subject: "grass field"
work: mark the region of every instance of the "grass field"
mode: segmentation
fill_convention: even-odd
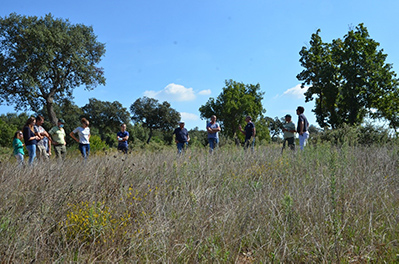
[[[53,160],[47,163],[38,163],[35,167],[17,168],[12,160],[0,163],[0,263],[13,263],[115,262],[124,263],[352,263],[399,263],[399,148],[394,146],[376,147],[352,147],[310,146],[303,152],[291,153],[287,150],[282,156],[279,146],[258,147],[254,153],[235,148],[224,147],[211,156],[206,149],[191,149],[179,158],[174,149],[151,152],[141,151],[125,156],[115,153],[92,156],[85,164],[80,158],[72,158],[61,164]]]

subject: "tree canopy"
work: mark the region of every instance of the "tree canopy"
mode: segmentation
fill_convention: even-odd
[[[103,69],[97,66],[105,52],[105,45],[97,41],[93,28],[80,24],[73,25],[68,20],[56,19],[50,14],[40,18],[33,16],[22,16],[14,13],[5,18],[0,18],[0,103],[5,102],[9,104],[14,104],[16,109],[29,109],[36,112],[45,107],[51,122],[56,125],[58,119],[52,105],[66,99],[72,100],[73,89],[82,85],[88,90],[94,89],[98,84],[105,84],[105,79]]]
[[[225,80],[225,86],[220,95],[216,98],[210,98],[206,103],[199,108],[201,119],[209,119],[212,115],[216,115],[224,134],[232,138],[236,136],[236,132],[238,128],[238,125],[242,123],[247,115],[250,115],[254,122],[267,111],[263,108],[261,101],[263,98],[264,92],[260,92],[260,85],[246,84],[230,80]]]
[[[168,102],[159,103],[158,100],[153,98],[143,97],[138,99],[131,105],[130,110],[132,114],[132,121],[142,124],[142,126],[148,128],[150,132],[147,141],[149,143],[153,134],[153,131],[156,130],[168,131],[173,129],[177,124],[180,119],[180,113],[173,109]]]
[[[399,101],[398,96],[398,80],[392,69],[392,65],[385,62],[387,56],[382,49],[378,50],[379,43],[371,39],[367,29],[363,24],[359,24],[356,28],[351,30],[341,39],[336,39],[329,43],[324,43],[320,36],[320,30],[312,34],[309,47],[302,47],[300,62],[305,69],[297,76],[298,80],[303,81],[302,86],[310,85],[306,93],[306,102],[315,99],[315,108],[316,120],[321,127],[330,127],[335,128],[343,124],[360,125],[368,114],[371,118],[384,118],[390,121],[390,125],[396,129],[398,122]]]

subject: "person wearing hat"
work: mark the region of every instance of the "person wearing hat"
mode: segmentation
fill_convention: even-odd
[[[180,155],[185,146],[187,147],[190,140],[187,129],[184,127],[185,123],[184,121],[180,121],[179,123],[179,127],[174,130],[173,134],[175,137],[175,141],[177,145],[178,153]]]
[[[51,137],[52,145],[54,146],[54,150],[57,158],[65,159],[66,153],[66,142],[65,140],[66,134],[63,127],[64,127],[65,122],[62,118],[58,120],[58,125],[53,127],[48,133],[49,133]]]
[[[288,142],[288,146],[291,150],[295,150],[295,131],[296,133],[295,125],[292,121],[292,116],[288,114],[285,117],[285,124],[283,124],[283,128],[282,128],[284,140],[283,142],[282,153],[285,148],[286,144],[286,142]]]

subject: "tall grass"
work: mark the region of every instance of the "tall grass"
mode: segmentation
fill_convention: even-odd
[[[399,148],[390,146],[365,148],[344,146],[340,148],[320,145],[295,154],[287,151],[282,155],[279,147],[259,147],[254,152],[228,147],[220,149],[210,156],[207,149],[188,150],[183,156],[177,156],[174,149],[153,152],[139,151],[126,156],[115,154],[92,156],[86,163],[79,158],[72,158],[60,164],[54,160],[31,167],[18,168],[10,161],[0,163],[0,261],[16,263],[39,262],[95,262],[208,263],[212,262],[249,263],[305,263],[396,262],[399,255]]]

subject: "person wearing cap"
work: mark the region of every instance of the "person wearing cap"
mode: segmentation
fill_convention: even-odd
[[[210,153],[212,154],[219,141],[219,138],[218,133],[221,129],[218,123],[216,123],[216,115],[212,115],[211,118],[211,122],[208,123],[206,128],[208,135],[208,140],[210,149],[209,152]]]
[[[187,147],[190,140],[187,129],[183,126],[185,126],[185,122],[184,121],[180,121],[179,123],[179,127],[174,130],[173,134],[175,137],[175,141],[177,145],[178,153],[180,155],[185,146]]]
[[[251,116],[247,116],[245,120],[247,123],[243,131],[241,125],[239,125],[239,129],[245,136],[245,140],[244,147],[246,150],[249,146],[250,143],[251,145],[251,150],[254,150],[254,148],[256,132],[255,126],[252,120]]]
[[[298,116],[297,133],[298,131],[299,137],[299,142],[300,148],[302,151],[305,145],[306,147],[307,140],[309,136],[308,127],[309,129],[309,123],[307,119],[303,113],[304,113],[304,107],[300,106],[298,106],[296,112]]]
[[[65,140],[66,134],[63,127],[64,127],[65,122],[62,118],[58,120],[58,125],[51,128],[48,132],[51,137],[51,141],[53,146],[54,146],[54,150],[57,158],[65,159],[66,153],[66,142]]]
[[[282,128],[284,140],[283,142],[282,153],[285,148],[286,144],[286,142],[288,142],[288,146],[291,150],[295,150],[295,131],[296,133],[295,125],[292,121],[292,116],[288,114],[285,117],[285,124],[283,124],[283,128]]]

